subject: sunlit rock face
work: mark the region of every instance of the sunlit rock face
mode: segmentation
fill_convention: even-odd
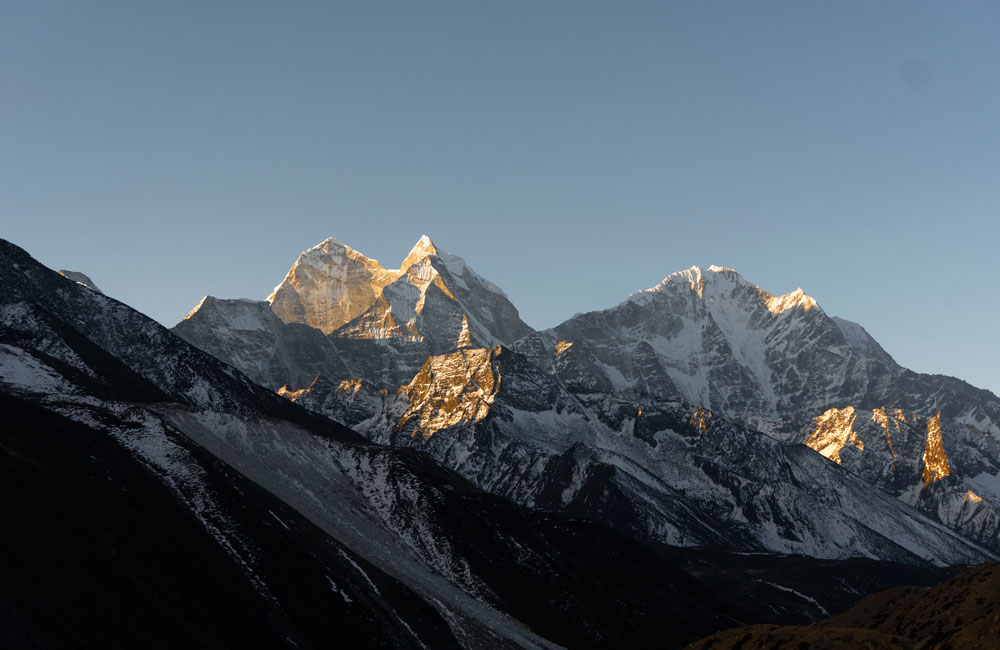
[[[397,339],[426,342],[432,354],[456,348],[464,331],[467,344],[510,343],[532,331],[521,321],[516,309],[498,287],[480,277],[462,259],[439,250],[428,237],[422,236],[398,269],[385,269],[377,262],[332,239],[302,253],[283,281],[267,299],[276,315],[285,323],[303,323],[342,338],[363,339]]]
[[[328,334],[362,314],[374,301],[383,287],[397,277],[398,273],[384,269],[377,261],[369,258],[330,237],[318,245],[302,253],[283,280],[267,299],[276,315],[285,323],[304,323]]]
[[[816,427],[809,439],[805,444],[837,463],[841,464],[840,450],[846,445],[851,445],[864,450],[864,443],[858,437],[854,427],[856,416],[855,409],[849,406],[843,409],[830,409],[815,419]]]
[[[309,386],[318,374],[334,382],[355,378],[365,379],[382,389],[407,383],[430,355],[447,353],[461,347],[509,343],[532,332],[500,289],[474,272],[461,258],[441,251],[425,236],[419,240],[398,269],[384,269],[378,262],[331,238],[304,252],[265,302],[206,298],[173,329],[176,334],[235,366],[260,383],[275,390],[284,386],[292,391]]]
[[[1000,552],[1000,448],[1000,440],[970,425],[947,419],[939,412],[929,417],[896,408],[857,409],[849,406],[841,409],[831,409],[815,419],[815,427],[810,434],[806,444],[877,487],[981,544]]]
[[[398,426],[404,429],[412,420],[416,420],[413,435],[419,434],[428,439],[436,432],[456,425],[481,421],[488,415],[499,388],[500,376],[491,363],[493,355],[501,350],[496,348],[464,349],[444,357],[431,357],[410,383],[400,389],[411,405],[403,415]]]
[[[574,395],[525,356],[501,347],[469,348],[429,358],[412,380],[395,391],[379,391],[365,381],[315,382],[308,389],[286,394],[297,403],[343,421],[376,442],[421,449],[488,490],[529,506],[566,511],[609,523],[630,535],[685,546],[706,546],[830,557],[872,556],[908,562],[978,556],[974,546],[800,445],[781,442],[697,407],[627,391]]]

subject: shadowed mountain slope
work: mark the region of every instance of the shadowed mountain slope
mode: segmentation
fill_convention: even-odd
[[[17,247],[0,241],[0,387],[5,425],[0,434],[0,498],[5,504],[0,600],[4,646],[165,647],[203,643],[216,647],[324,647],[332,638],[356,647],[674,647],[711,631],[763,617],[761,611],[783,612],[781,622],[811,617],[810,606],[766,595],[761,606],[745,607],[708,584],[702,561],[671,548],[639,542],[592,521],[525,508],[483,491],[420,452],[371,445],[350,431],[256,385],[234,369],[197,350],[128,307],[44,268]],[[873,584],[867,567],[854,565],[841,592],[869,590]],[[928,570],[895,566],[877,584],[894,584]],[[777,585],[786,579],[774,566],[762,574]]]

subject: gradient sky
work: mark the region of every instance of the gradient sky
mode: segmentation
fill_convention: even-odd
[[[384,2],[32,2],[0,4],[0,233],[51,267],[84,271],[106,292],[171,326],[204,296],[264,298],[302,251],[330,235],[394,267],[423,233],[505,289],[530,326],[547,328],[580,311],[606,307],[691,265],[727,265],[774,294],[803,287],[828,313],[861,322],[899,362],[916,370],[955,375],[1000,394],[998,268],[1000,249],[1000,3],[994,2]]]

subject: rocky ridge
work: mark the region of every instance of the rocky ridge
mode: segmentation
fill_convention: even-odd
[[[272,318],[259,339],[226,324],[237,305],[221,301],[203,306],[174,329],[182,337],[239,367],[256,380],[316,411],[349,424],[375,441],[419,447],[481,486],[525,504],[584,511],[633,534],[681,544],[738,544],[750,548],[833,557],[886,552],[850,523],[849,543],[825,545],[818,540],[819,522],[783,530],[780,521],[804,501],[798,477],[807,461],[795,459],[777,494],[767,494],[781,464],[807,445],[833,461],[821,474],[838,485],[835,463],[889,496],[960,533],[973,543],[1000,552],[997,512],[1000,453],[995,445],[1000,399],[953,378],[914,373],[899,366],[858,324],[828,316],[802,289],[778,297],[748,282],[730,268],[694,268],[673,275],[609,309],[581,314],[552,329],[483,345],[484,336],[456,337],[457,322],[482,323],[470,310],[435,319],[410,319],[415,331],[446,322],[434,346],[429,336],[386,336],[376,348],[357,327],[341,326],[327,333]],[[402,267],[426,260],[447,288],[448,269],[423,238]],[[710,525],[665,504],[672,500],[713,516]],[[665,460],[675,439],[685,439],[683,465]],[[894,432],[903,420],[878,420],[878,413],[908,412],[905,432]],[[498,294],[483,280],[473,293],[493,299]],[[922,551],[915,555],[944,562],[960,560]],[[688,436],[692,421],[711,436]],[[780,465],[764,470],[746,457]],[[452,305],[481,304],[467,296]],[[610,503],[629,515],[611,515]],[[830,492],[825,484],[810,488]]]
[[[356,647],[528,648],[675,647],[714,630],[753,620],[780,623],[808,620],[854,596],[909,582],[927,583],[936,572],[913,566],[862,561],[835,563],[678,549],[634,540],[594,521],[521,507],[486,492],[415,450],[380,446],[267,390],[133,310],[42,267],[22,250],[0,240],[0,400],[6,420],[0,436],[0,496],[11,524],[0,533],[4,646],[13,648],[88,644],[97,647],[164,647],[208,643],[216,647],[326,647],[332,637]],[[509,356],[499,347],[468,356],[470,367]],[[754,599],[740,604],[709,585],[719,580]],[[457,380],[428,371],[430,385],[455,386]],[[501,389],[481,375],[472,378],[487,395]],[[406,426],[420,427],[423,414],[415,412]],[[806,595],[789,599],[789,589]]]

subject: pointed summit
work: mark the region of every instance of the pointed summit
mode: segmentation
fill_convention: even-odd
[[[427,235],[422,235],[403,261],[399,270],[404,271],[421,260],[429,256],[442,254]]]

